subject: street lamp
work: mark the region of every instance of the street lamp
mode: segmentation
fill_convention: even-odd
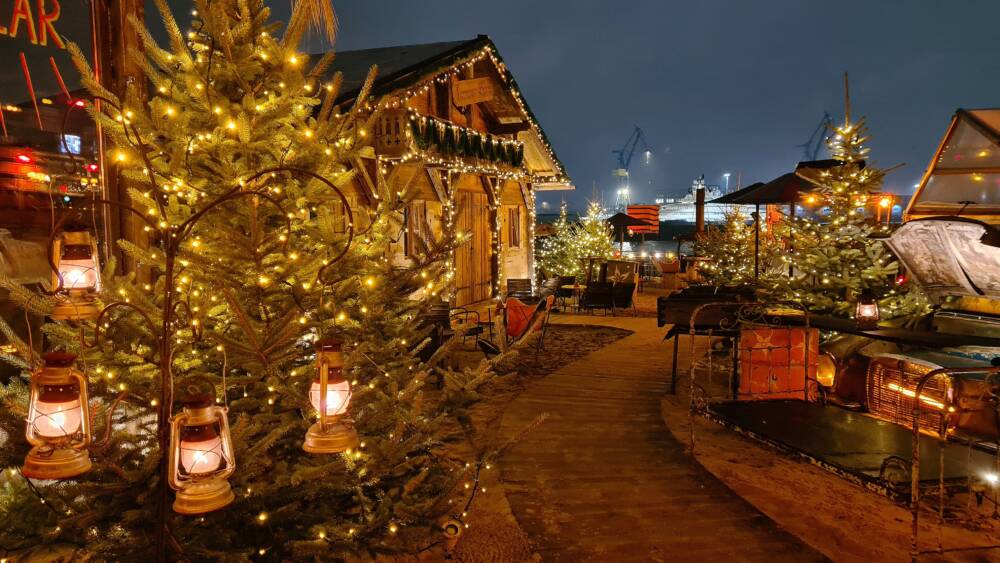
[[[725,193],[729,193],[729,181],[731,174],[727,172],[723,174],[723,177],[725,181]]]

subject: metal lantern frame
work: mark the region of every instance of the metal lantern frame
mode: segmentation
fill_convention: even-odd
[[[176,491],[176,496],[173,506],[174,511],[181,514],[190,515],[202,514],[220,509],[232,503],[235,497],[228,480],[235,471],[236,466],[227,414],[228,408],[213,404],[212,397],[199,397],[184,404],[182,412],[171,418],[170,444],[168,454],[168,478],[170,487]],[[181,436],[185,428],[201,426],[218,425],[218,433],[221,444],[220,456],[224,464],[216,470],[204,473],[188,473],[181,463]]]
[[[40,479],[64,479],[78,476],[90,470],[91,464],[87,447],[91,441],[91,420],[86,376],[75,368],[76,355],[63,352],[45,354],[45,364],[31,374],[29,406],[26,428],[26,439],[33,447],[26,456],[22,472],[25,477]],[[38,407],[44,387],[73,387],[77,389],[74,409],[79,409],[80,425],[71,433],[61,437],[43,436],[37,430],[38,417],[50,417],[53,413],[40,411]]]
[[[880,321],[880,314],[878,301],[874,294],[866,290],[862,292],[858,300],[855,313],[855,318],[858,328],[864,330],[873,330],[877,329]]]
[[[52,285],[59,301],[50,316],[57,320],[86,320],[96,318],[100,312],[100,307],[95,294],[101,290],[100,260],[96,241],[87,230],[66,230],[53,239],[51,262],[53,276]],[[94,274],[95,283],[82,288],[70,287],[62,269],[64,260],[88,260],[92,263],[90,267]]]
[[[343,452],[357,447],[359,443],[358,435],[347,411],[353,394],[350,383],[343,374],[344,361],[340,341],[328,338],[316,341],[317,379],[319,383],[319,399],[318,420],[307,431],[303,447],[306,452],[317,454],[330,454]],[[330,383],[348,382],[348,393],[343,414],[328,415],[328,392]]]

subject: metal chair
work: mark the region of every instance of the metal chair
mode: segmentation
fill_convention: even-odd
[[[591,282],[584,290],[580,298],[579,309],[591,312],[597,309],[603,309],[606,315],[608,311],[613,311],[614,306],[613,295],[613,285],[609,282]]]

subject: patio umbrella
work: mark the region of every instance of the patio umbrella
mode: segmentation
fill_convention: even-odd
[[[628,215],[624,213],[617,213],[606,220],[606,222],[620,232],[620,254],[623,250],[625,231],[628,227],[641,226],[648,226],[647,222],[637,218]]]

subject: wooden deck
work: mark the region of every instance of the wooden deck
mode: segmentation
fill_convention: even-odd
[[[554,316],[552,322],[570,324],[599,324],[631,330],[635,333],[572,363],[532,385],[509,406],[502,423],[502,433],[511,437],[544,412],[550,416],[509,450],[500,462],[501,474],[513,513],[545,561],[824,561],[823,556],[795,538],[735,494],[683,452],[683,447],[667,430],[660,413],[660,399],[666,388],[666,375],[672,349],[660,341],[666,329],[657,329],[652,318]]]

